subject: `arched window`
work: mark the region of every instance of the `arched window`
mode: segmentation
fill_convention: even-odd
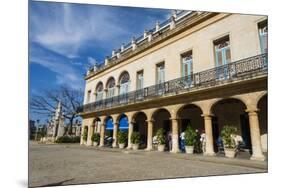
[[[115,86],[115,81],[113,77],[112,77],[108,80],[107,84],[106,88],[107,86],[107,96],[105,97],[109,98],[114,96]]]
[[[128,93],[129,91],[130,77],[128,73],[129,72],[123,72],[120,77],[119,81],[120,85],[120,89],[119,93],[122,94]]]
[[[96,88],[96,101],[102,100],[103,96],[103,86],[102,82],[99,82]]]

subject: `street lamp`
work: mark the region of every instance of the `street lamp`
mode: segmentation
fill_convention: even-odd
[[[37,125],[36,123],[36,130],[35,141],[37,141],[38,133],[38,128],[40,120],[38,118],[36,121]]]

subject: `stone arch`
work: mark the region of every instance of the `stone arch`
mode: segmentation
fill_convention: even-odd
[[[171,118],[171,114],[168,108],[162,107],[163,108],[158,108],[153,110],[150,114],[150,119],[152,120],[156,120],[154,118],[155,114],[156,114],[160,111],[164,110],[168,112],[169,112]]]
[[[257,102],[257,108],[259,103],[265,96],[267,100],[268,94],[268,92],[266,91],[264,91],[262,92],[258,95],[256,100]]]
[[[134,112],[132,120],[133,122],[133,131],[139,132],[140,134],[140,148],[143,149],[147,147],[147,129],[148,131],[147,125],[147,121],[148,119],[146,113],[142,111],[139,111],[135,113]]]
[[[237,132],[239,139],[245,143],[245,149],[246,149],[251,152],[252,145],[251,144],[251,137],[249,123],[248,113],[246,113],[247,106],[245,102],[236,97],[231,97],[227,98],[223,98],[214,103],[211,107],[212,121],[213,135],[214,147],[215,151],[216,151],[218,147],[216,142],[218,139],[221,131],[223,127],[227,125],[236,127],[238,132]]]
[[[247,104],[246,99],[242,98],[244,97],[235,96],[231,96],[233,97],[221,98],[217,99],[217,100],[210,104],[210,114],[213,114],[213,110],[214,106],[223,101],[228,100],[240,101],[245,107],[245,111],[247,108]]]
[[[152,114],[153,126],[153,131],[152,136],[155,136],[157,132],[160,128],[163,128],[164,130],[165,137],[168,138],[168,135],[171,131],[172,133],[172,126],[171,118],[172,116],[169,110],[165,108],[158,108],[160,109],[156,109]],[[170,148],[168,146],[168,141],[166,141],[166,148]]]
[[[107,79],[106,84],[106,85],[107,90],[109,86],[113,86],[111,85],[109,84],[113,84],[114,82],[114,87],[116,85],[115,78],[112,76],[111,76]]]
[[[100,133],[101,131],[101,125],[102,121],[101,118],[97,117],[95,119],[94,117],[92,124],[94,128],[93,131],[95,133]]]
[[[203,111],[199,105],[191,103],[190,103],[182,106],[181,107],[177,112],[177,120],[178,118],[180,123],[179,130],[180,132],[184,131],[189,124],[191,127],[200,131],[204,130],[204,121],[202,117]]]
[[[128,117],[125,113],[122,113],[118,115],[116,119],[116,123],[117,122],[119,126],[118,127],[119,129],[126,130],[124,129],[128,130],[129,124],[130,123]]]
[[[104,118],[105,134],[104,132],[105,138],[105,146],[111,146],[113,141],[113,135],[114,121],[112,116],[107,116]]]
[[[119,85],[123,83],[122,82],[124,83],[130,81],[130,73],[129,75],[128,71],[124,70],[126,71],[121,72],[121,73],[118,79],[118,83]]]
[[[260,129],[261,141],[262,150],[263,152],[267,152],[267,146],[268,128],[268,98],[267,94],[263,94],[261,98],[259,98],[257,105],[258,111],[259,125]]]
[[[103,91],[104,87],[103,88],[103,84],[100,80],[96,86],[95,91],[95,92],[99,92]]]
[[[147,114],[143,111],[136,111],[138,112],[134,112],[132,115],[132,121],[135,122],[137,116],[142,113],[145,114],[146,118],[147,116]]]

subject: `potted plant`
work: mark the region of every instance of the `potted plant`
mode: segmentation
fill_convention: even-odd
[[[164,130],[165,129],[162,128],[158,129],[158,130],[156,134],[156,138],[157,142],[158,146],[157,144],[158,151],[164,151],[165,145],[165,141]]]
[[[137,132],[133,132],[131,135],[131,141],[133,150],[137,150],[139,146],[140,140],[140,134]]]
[[[236,147],[234,138],[233,136],[237,134],[237,128],[233,126],[230,126],[226,125],[222,128],[221,133],[221,137],[223,142],[225,155],[226,157],[233,158],[235,157],[235,147]]]
[[[185,131],[184,137],[185,141],[185,149],[187,154],[193,154],[194,152],[194,145],[196,141],[196,138],[197,134],[195,130],[190,126],[189,125]]]
[[[119,131],[117,136],[118,138],[118,140],[119,148],[123,149],[125,146],[125,144],[127,140],[127,132],[123,131]]]
[[[100,134],[98,133],[94,133],[91,138],[92,141],[94,146],[97,146],[100,140]]]

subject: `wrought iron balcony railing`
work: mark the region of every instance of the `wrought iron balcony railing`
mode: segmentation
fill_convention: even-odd
[[[205,85],[212,84],[218,84],[226,80],[229,82],[234,81],[240,78],[245,77],[253,76],[257,73],[262,73],[267,74],[267,53],[251,57],[237,61],[221,66],[200,72],[192,74],[189,76],[182,77],[155,85],[138,90],[127,93],[91,103],[85,105],[79,108],[79,112],[90,112],[97,111],[113,107],[144,101],[155,98],[159,98],[163,96],[176,94],[182,92],[189,91]]]

